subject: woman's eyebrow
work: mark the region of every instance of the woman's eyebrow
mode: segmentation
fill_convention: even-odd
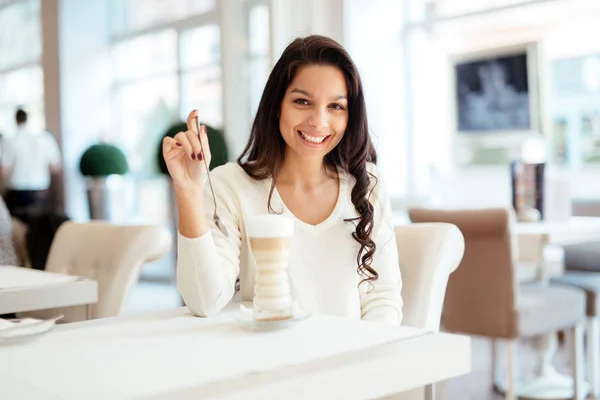
[[[314,98],[313,97],[309,92],[302,89],[296,88],[295,88],[291,90],[291,93],[299,93],[304,95],[310,98]],[[331,101],[334,101],[343,99],[347,99],[347,96],[345,95],[338,95],[330,98]]]

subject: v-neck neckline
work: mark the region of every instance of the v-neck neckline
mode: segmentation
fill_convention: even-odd
[[[336,203],[333,210],[325,220],[315,225],[307,223],[299,218],[289,210],[279,193],[275,185],[273,189],[273,195],[282,206],[283,210],[283,213],[293,218],[296,225],[315,234],[318,234],[325,231],[331,226],[338,222],[338,216],[342,214],[342,210],[347,196],[347,178],[345,172],[338,167],[338,193]],[[270,178],[270,185],[274,182]]]

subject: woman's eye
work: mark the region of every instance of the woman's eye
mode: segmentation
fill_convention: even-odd
[[[295,102],[294,103],[301,105],[308,105],[311,104],[307,101],[309,100],[301,99],[297,99],[293,101]]]
[[[329,106],[332,108],[338,110],[344,110],[344,106],[340,105],[342,104],[333,104]]]

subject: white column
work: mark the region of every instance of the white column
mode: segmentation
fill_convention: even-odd
[[[47,63],[52,68],[57,59],[60,67],[60,76],[56,75],[52,77],[57,85],[46,97],[46,106],[60,107],[60,114],[56,109],[50,108],[53,112],[47,117],[49,122],[59,124],[61,144],[64,160],[65,195],[67,215],[76,220],[85,220],[89,217],[84,181],[79,171],[79,161],[83,151],[103,133],[112,128],[111,101],[111,74],[109,36],[110,19],[108,1],[58,0],[58,37],[60,41],[54,45],[54,51],[44,55],[44,70]],[[52,45],[44,43],[45,50]],[[53,99],[47,99],[52,93]],[[49,0],[42,0],[43,5]],[[55,104],[48,104],[49,100]]]
[[[438,146],[447,145],[439,137],[439,121],[445,116],[440,114],[437,102],[447,98],[442,96],[445,82],[437,73],[446,60],[442,58],[436,58],[436,51],[435,44],[426,28],[421,26],[410,26],[416,21],[420,22],[430,18],[425,2],[418,0],[406,0],[404,4],[402,42],[404,71],[403,76],[404,117],[403,121],[405,132],[405,151],[406,189],[407,205],[422,204],[430,201],[431,177],[431,158],[434,153],[434,143]]]
[[[230,158],[237,158],[242,151],[248,140],[252,121],[248,104],[249,99],[248,86],[248,81],[245,77],[247,73],[246,55],[248,51],[247,44],[248,39],[245,28],[248,22],[244,10],[242,2],[234,1],[220,1],[219,6],[221,36],[223,100],[224,132],[229,146]]]

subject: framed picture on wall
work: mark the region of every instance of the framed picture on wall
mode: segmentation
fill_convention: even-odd
[[[463,155],[465,148],[477,149],[488,148],[505,148],[506,158],[488,162],[483,159],[483,164],[505,164],[510,162],[510,155],[526,140],[539,135],[540,129],[540,102],[539,97],[540,77],[538,55],[538,47],[535,42],[451,56],[452,98],[454,127],[457,146],[461,147]],[[474,159],[472,163],[481,164],[481,160]],[[472,164],[467,159],[459,163]]]

